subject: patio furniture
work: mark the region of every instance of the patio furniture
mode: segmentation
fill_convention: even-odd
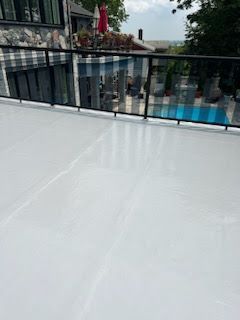
[[[156,97],[163,97],[165,92],[165,83],[157,83],[154,90],[153,95]]]
[[[132,97],[138,96],[141,90],[142,84],[142,79],[140,75],[138,75],[133,79],[133,83],[130,90],[130,93]]]

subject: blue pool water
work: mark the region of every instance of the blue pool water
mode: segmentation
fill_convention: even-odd
[[[215,123],[223,124],[225,125],[230,124],[229,120],[223,108],[213,107],[188,106],[170,105],[166,105],[159,107],[154,107],[151,115],[156,117],[169,118],[180,120],[196,121],[200,122]]]

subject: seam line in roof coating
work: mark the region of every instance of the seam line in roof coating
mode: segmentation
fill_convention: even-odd
[[[0,222],[0,235],[2,230],[2,229],[21,212],[21,210],[25,208],[29,205],[35,200],[36,200],[41,193],[46,190],[49,186],[55,182],[63,176],[69,173],[75,166],[84,154],[88,152],[100,141],[101,141],[104,136],[109,132],[112,127],[114,123],[111,123],[108,128],[105,128],[104,132],[91,144],[75,158],[65,170],[63,170],[54,177],[37,191],[33,194],[31,198],[25,201],[22,205],[17,208],[5,219]]]
[[[103,279],[105,275],[110,268],[111,261],[111,257],[116,248],[118,247],[125,234],[128,229],[128,227],[130,220],[133,216],[134,210],[135,205],[139,198],[139,189],[141,189],[148,175],[149,170],[152,166],[153,163],[159,159],[159,156],[162,151],[160,147],[159,147],[157,152],[153,151],[153,156],[147,164],[145,168],[137,177],[133,186],[128,194],[128,198],[124,203],[119,209],[118,212],[125,211],[128,213],[123,217],[122,225],[120,226],[120,230],[114,240],[112,245],[107,252],[103,259],[103,263],[99,268],[92,286],[91,285],[87,299],[80,313],[75,315],[73,319],[80,320],[84,320],[85,317],[90,310],[91,305],[93,301],[99,285]],[[165,134],[161,134],[160,139],[160,145],[164,140]],[[159,145],[159,140],[156,138],[155,146]],[[157,150],[154,147],[153,150]]]

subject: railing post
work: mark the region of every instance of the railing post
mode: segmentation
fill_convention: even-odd
[[[72,69],[73,84],[74,88],[74,100],[75,104],[78,108],[78,111],[80,111],[81,102],[80,99],[80,91],[79,78],[78,61],[78,55],[74,53],[71,53]]]
[[[18,100],[19,98],[20,103],[22,103],[22,97],[21,97],[19,85],[18,80],[16,73],[14,73],[14,80],[16,88],[17,96]]]
[[[46,49],[45,49],[46,65],[48,69],[50,78],[51,95],[51,106],[54,106],[55,95],[54,93],[55,89],[54,82],[54,76],[52,68],[50,65],[49,55],[49,51]]]
[[[148,60],[148,66],[149,64],[148,72],[146,88],[146,93],[145,106],[144,115],[144,119],[147,119],[148,115],[149,98],[150,94],[151,81],[152,71],[152,59],[151,56]]]

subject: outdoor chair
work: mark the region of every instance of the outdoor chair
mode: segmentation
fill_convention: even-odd
[[[132,84],[130,93],[132,97],[138,96],[141,90],[142,84],[142,79],[140,75],[136,76],[133,80],[133,84]]]

